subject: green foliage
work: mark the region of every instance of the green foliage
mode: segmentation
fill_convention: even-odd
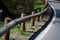
[[[20,29],[20,25],[19,24],[15,26],[11,31],[11,33],[15,33],[17,29],[18,34],[21,35],[29,36],[30,33],[26,31],[21,31]]]
[[[3,38],[0,38],[0,40],[3,40]]]
[[[37,2],[34,7],[34,10],[37,10],[43,8],[44,6],[43,2]]]
[[[2,22],[1,24],[0,22],[0,29],[3,25]]]
[[[35,0],[17,0],[19,1],[15,0],[4,0],[5,5],[8,7],[10,11],[15,13],[18,12],[16,13],[24,12],[30,10],[32,10],[33,4]],[[19,11],[20,12],[17,11],[18,9]],[[15,10],[15,11],[14,12],[14,10]]]
[[[18,30],[21,35],[29,36],[30,33],[26,31],[24,31]]]
[[[30,26],[30,29],[35,30],[35,26]]]
[[[21,31],[20,28],[20,26],[19,25],[15,26],[17,27],[18,31],[21,35],[29,36],[29,32],[25,31]]]
[[[37,2],[40,0],[4,0],[5,5],[7,6],[12,13],[20,14],[21,12],[25,12],[32,11],[34,9],[42,8],[43,7],[43,3],[41,2]]]
[[[37,2],[40,0],[3,0],[4,4],[5,2],[6,7],[8,7],[10,11],[10,12],[14,14],[16,18],[20,17],[20,15],[23,11],[26,15],[30,15],[32,10],[37,10],[44,7],[44,4],[41,2]],[[0,15],[0,21],[2,18],[1,13]]]
[[[9,40],[15,40],[12,36]]]

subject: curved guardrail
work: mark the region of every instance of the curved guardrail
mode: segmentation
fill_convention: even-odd
[[[0,37],[7,32],[16,25],[21,23],[22,22],[27,21],[27,20],[38,16],[44,13],[48,10],[49,6],[48,4],[47,7],[42,11],[33,15],[30,15],[22,18],[16,19],[10,22],[6,25],[3,26],[0,30]],[[47,24],[44,25],[47,26]],[[50,17],[50,19],[51,19],[51,18]],[[47,23],[48,23],[48,22],[47,21]]]
[[[33,18],[42,14],[46,12],[49,7],[49,5],[47,5],[47,7],[42,11],[36,14],[27,16],[22,18],[16,19],[8,23],[7,25],[3,26],[0,30],[0,37],[11,29],[11,28],[20,23],[28,20],[29,19]]]
[[[30,40],[35,40],[38,35],[41,34],[42,31],[47,28],[47,27],[50,23],[50,21],[51,23],[54,17],[55,13],[52,7],[50,6],[48,7],[50,7],[52,12],[50,17],[48,21],[43,25],[41,29],[40,29],[32,35],[29,39]],[[39,40],[40,40],[40,39],[39,38]]]

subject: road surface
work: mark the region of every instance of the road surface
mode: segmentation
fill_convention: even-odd
[[[37,34],[39,35],[34,38],[32,38],[32,40],[60,40],[60,3],[56,2],[47,2],[53,7],[54,11],[54,16],[52,20],[48,26],[41,32],[39,33],[41,34]],[[33,37],[33,36],[32,35],[32,37]],[[30,39],[30,40],[31,40],[31,39]]]
[[[56,14],[55,14],[54,22],[52,24],[50,24],[51,26],[48,26],[48,28],[46,29],[46,31],[44,32],[45,34],[42,33],[42,36],[39,37],[40,36],[36,37],[36,39],[35,40],[38,40],[41,39],[41,40],[60,40],[60,3],[56,3],[56,2],[49,2],[50,5],[52,5],[54,8],[55,9],[55,12]],[[43,36],[43,37],[42,36]],[[41,37],[41,38],[40,37]]]

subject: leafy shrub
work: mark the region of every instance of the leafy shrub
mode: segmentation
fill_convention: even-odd
[[[37,2],[34,7],[34,10],[36,10],[40,9],[44,7],[44,3],[42,2]]]

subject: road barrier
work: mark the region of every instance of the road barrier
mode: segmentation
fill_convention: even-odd
[[[35,17],[38,17],[48,11],[49,5],[47,4],[45,9],[42,11],[35,14],[34,10],[33,12],[32,10],[32,15],[26,16],[24,18],[24,14],[21,14],[21,18],[16,19],[11,21],[11,19],[9,18],[5,18],[5,24],[0,30],[0,38],[3,34],[4,36],[4,40],[9,40],[10,29],[17,25],[18,24],[22,25],[21,26],[21,30],[24,31],[25,31],[25,21],[29,20],[30,18],[31,20],[31,25],[34,26],[35,21]],[[38,19],[39,21],[39,18]]]

